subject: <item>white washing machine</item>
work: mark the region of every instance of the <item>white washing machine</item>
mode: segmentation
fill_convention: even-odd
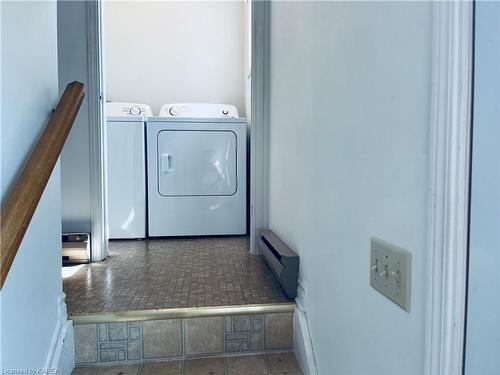
[[[246,120],[238,117],[237,109],[232,105],[183,103],[162,105],[159,117],[147,119],[148,202],[148,236],[236,235],[246,234]]]
[[[108,217],[109,239],[129,239],[146,237],[146,189],[145,116],[152,116],[151,108],[145,104],[127,103],[116,103],[112,102],[106,104],[107,120],[107,167]]]

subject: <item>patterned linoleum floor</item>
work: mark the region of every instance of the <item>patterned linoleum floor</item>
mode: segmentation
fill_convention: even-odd
[[[113,366],[91,367],[82,367],[74,369],[72,375],[157,375],[161,374],[170,375],[204,375],[208,374],[215,375],[270,375],[279,374],[302,375],[303,373],[293,353],[277,353],[273,354],[244,356],[202,358],[182,361],[160,362],[151,362],[140,364]]]
[[[141,241],[110,241],[109,257],[105,261],[82,265],[73,275],[63,278],[63,286],[69,315],[88,313],[151,309],[278,303],[289,302],[273,275],[261,257],[256,257],[249,254],[249,237],[212,237],[207,238],[150,239]],[[66,267],[64,271],[72,271]]]

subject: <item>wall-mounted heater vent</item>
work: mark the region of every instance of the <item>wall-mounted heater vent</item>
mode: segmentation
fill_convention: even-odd
[[[280,283],[287,297],[293,299],[297,296],[299,261],[299,256],[289,247],[275,234],[269,230],[262,230],[260,235],[259,244],[266,262]]]
[[[63,265],[70,264],[87,263],[90,258],[90,233],[64,233],[62,236],[62,259]]]

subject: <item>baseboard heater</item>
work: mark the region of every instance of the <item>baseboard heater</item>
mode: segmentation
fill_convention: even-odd
[[[269,230],[262,230],[260,234],[259,245],[262,251],[265,260],[271,270],[278,280],[288,298],[293,299],[297,296],[299,263],[299,256],[279,238],[276,234]]]
[[[90,233],[64,233],[62,236],[62,259],[63,265],[71,264],[88,263],[90,256]]]

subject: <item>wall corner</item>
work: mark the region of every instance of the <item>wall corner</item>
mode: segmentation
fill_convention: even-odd
[[[73,322],[67,319],[67,309],[65,301],[66,294],[62,291],[58,299],[58,320],[54,332],[45,367],[49,369],[57,369],[57,374],[62,375],[70,375],[75,366],[74,351],[74,331]]]
[[[310,333],[308,321],[306,313],[298,307],[294,310],[293,325],[293,342],[294,352],[301,368],[305,375],[319,375],[312,341]]]

